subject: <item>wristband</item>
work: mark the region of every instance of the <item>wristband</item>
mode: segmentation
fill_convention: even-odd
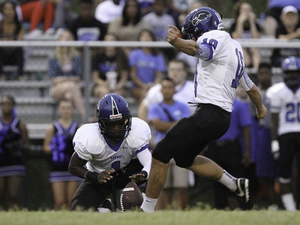
[[[144,175],[144,179],[146,180],[148,176],[148,173],[147,172],[143,170],[144,171],[142,171],[139,173]]]
[[[84,176],[85,179],[88,179],[94,181],[98,181],[98,173],[96,172],[87,171],[87,172]]]
[[[273,140],[271,144],[272,152],[273,153],[275,153],[279,151],[279,142],[277,140]]]

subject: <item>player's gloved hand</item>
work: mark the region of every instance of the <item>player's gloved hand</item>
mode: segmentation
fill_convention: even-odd
[[[279,142],[277,140],[273,140],[271,144],[271,148],[274,160],[277,161],[278,161],[280,155],[279,148]]]
[[[141,182],[147,179],[147,175],[148,175],[146,171],[142,171],[136,174],[134,174],[128,177],[131,178],[132,181],[136,183],[139,182]]]
[[[99,172],[97,179],[99,183],[105,183],[113,178],[113,177],[114,176],[110,175],[116,171],[113,169],[109,169],[104,171],[103,170],[100,174]]]

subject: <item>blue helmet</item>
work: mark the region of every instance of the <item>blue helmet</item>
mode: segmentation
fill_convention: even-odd
[[[184,21],[184,23],[182,29],[183,36],[189,39],[192,39],[192,37],[196,37],[196,41],[202,34],[211,30],[223,30],[224,26],[221,17],[218,12],[211,8],[207,7],[201,7],[199,8],[194,10],[187,15]]]
[[[127,137],[131,128],[131,119],[132,117],[128,105],[127,101],[121,96],[115,93],[111,93],[106,95],[100,99],[97,105],[96,115],[98,119],[98,123],[102,134],[107,138],[115,141],[119,141]],[[111,128],[116,125],[119,125],[120,129]]]
[[[281,67],[284,72],[293,71],[300,71],[300,60],[299,58],[294,56],[291,56],[287,58],[282,61],[282,63]]]

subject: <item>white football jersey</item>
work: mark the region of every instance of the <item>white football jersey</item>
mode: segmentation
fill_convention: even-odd
[[[238,42],[232,39],[228,33],[224,31],[214,30],[205,33],[200,37],[198,38],[197,42],[200,46],[202,42],[209,44],[213,47],[212,58],[206,61],[200,58],[194,80],[195,84],[195,93],[196,97],[195,101],[198,103],[207,103],[216,105],[231,113],[233,104],[236,94],[236,88],[239,84],[245,91],[249,91],[253,87],[253,83],[245,72],[244,67],[245,69],[242,47]],[[201,47],[198,52],[202,52]]]
[[[271,113],[279,113],[279,119],[278,136],[286,133],[296,132],[300,132],[300,90],[299,88],[294,95],[292,90],[287,87],[283,81],[279,83],[275,84],[267,90],[267,97],[270,102],[271,108]]]
[[[195,100],[195,96],[193,91],[191,90],[194,90],[194,86],[193,82],[187,80],[184,84],[180,86],[176,86],[176,92],[173,97],[174,100],[187,104],[189,103],[187,102],[194,102]],[[144,98],[143,103],[144,104],[149,107],[150,105],[157,104],[163,101],[163,96],[161,92],[161,84],[157,84],[152,87],[151,87],[147,93],[146,97]],[[192,114],[195,110],[195,107],[189,107]]]
[[[132,120],[132,124],[131,129],[128,136],[124,139],[121,145],[116,149],[110,146],[106,141],[104,137],[100,132],[100,129],[98,123],[94,123],[86,124],[80,127],[77,131],[74,137],[73,141],[74,149],[77,154],[79,158],[88,161],[86,165],[87,169],[94,172],[100,172],[109,169],[113,168],[117,170],[124,167],[128,165],[132,158],[133,158],[142,151],[147,150],[148,152],[149,141],[151,137],[150,129],[147,123],[142,120],[138,118],[134,117]]]

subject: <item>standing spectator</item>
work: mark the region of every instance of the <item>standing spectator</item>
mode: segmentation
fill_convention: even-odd
[[[107,30],[105,25],[98,20],[94,17],[93,7],[93,0],[80,0],[79,3],[79,14],[78,18],[73,21],[68,28],[74,36],[75,40],[82,41],[94,41],[103,40]]]
[[[283,8],[290,5],[293,6],[300,12],[300,1],[298,0],[269,0],[268,3],[268,9],[266,13],[265,20],[264,28],[266,36],[275,37],[277,27],[282,24],[281,18],[280,18],[282,11]]]
[[[175,83],[169,78],[167,77],[161,80],[161,92],[163,96],[163,101],[157,104],[154,104],[150,106],[148,114],[148,121],[149,125],[154,127],[155,137],[154,145],[156,145],[165,135],[168,130],[181,118],[190,116],[190,112],[189,108],[186,103],[184,103],[174,100],[173,97],[176,91],[175,88]],[[180,210],[187,209],[189,201],[188,186],[189,188],[189,171],[185,169],[179,167],[175,164],[174,160],[171,160],[169,171],[167,178],[167,180],[156,207],[157,210],[164,210],[170,207],[173,207],[171,203],[175,203],[175,209]]]
[[[25,1],[21,1],[20,8],[21,9],[17,9],[18,14],[20,22],[21,21],[30,22],[30,32],[27,36],[28,38],[35,37],[42,34],[42,33],[38,28],[39,24],[43,21],[44,23],[43,28],[43,32],[47,34],[50,30],[52,33],[51,27],[53,22],[54,16],[54,6],[53,2],[55,2],[55,0],[23,0]]]
[[[16,117],[15,105],[15,101],[13,97],[9,96],[3,96],[1,99],[1,106],[2,116],[0,119],[0,210],[3,210],[5,199],[6,199],[8,205],[8,209],[15,211],[19,209],[18,204],[19,197],[19,193],[23,178],[26,174],[24,163],[25,154],[29,149],[29,142],[28,133],[25,125],[20,119]]]
[[[296,204],[294,199],[291,176],[293,169],[293,163],[295,158],[297,158],[297,164],[299,167],[300,135],[300,122],[299,118],[300,94],[300,59],[296,57],[289,57],[282,61],[282,67],[284,78],[284,82],[277,83],[268,89],[267,96],[269,98],[271,107],[272,131],[272,150],[274,157],[279,164],[280,170],[280,175],[279,179],[281,195],[281,199],[286,210],[291,211],[296,211]]]
[[[138,36],[142,29],[148,29],[152,30],[150,24],[143,19],[140,6],[137,0],[127,0],[125,3],[122,14],[122,17],[117,18],[110,23],[108,27],[108,32],[111,33],[115,33],[120,41],[136,41],[138,38]]]
[[[132,50],[129,56],[130,72],[130,76],[133,83],[132,96],[140,101],[142,101],[145,96],[146,92],[154,85],[160,83],[162,75],[165,71],[165,63],[164,58],[157,48],[144,47]],[[147,30],[143,29],[138,36],[138,41],[155,41],[155,38],[151,30]]]
[[[148,148],[151,135],[149,126],[143,121],[137,118],[132,118],[128,105],[125,99],[119,95],[112,93],[103,97],[97,104],[97,116],[98,122],[86,124],[78,129],[73,140],[75,153],[73,154],[69,164],[69,170],[73,175],[86,179],[80,186],[73,197],[71,210],[99,210],[99,208],[106,208],[108,200],[106,198],[115,190],[124,188],[129,181],[132,180],[140,184],[146,181],[148,177],[151,160],[151,154]],[[114,210],[114,206],[110,205],[110,210]]]
[[[282,25],[279,25],[277,29],[276,30],[276,38],[283,40],[287,40],[300,39],[300,31],[299,16],[298,12],[296,8],[292,6],[287,6],[282,9],[281,17]],[[280,67],[282,61],[286,58],[290,56],[294,56],[299,57],[300,55],[300,49],[298,48],[277,48],[273,50],[273,53],[271,58],[272,64],[272,66],[276,67]]]
[[[64,206],[68,210],[70,210],[71,204],[71,200],[79,184],[79,180],[78,177],[75,177],[68,172],[68,167],[69,161],[74,151],[72,141],[75,133],[78,128],[78,123],[73,120],[73,107],[71,102],[66,100],[61,100],[58,105],[59,119],[52,124],[47,130],[43,145],[45,154],[51,154],[51,171],[49,175],[49,180],[51,184],[54,197],[55,206],[54,207],[55,210],[62,210]]]
[[[268,202],[270,210],[275,210],[278,208],[276,202],[276,194],[274,188],[275,182],[275,178],[277,178],[279,170],[278,166],[275,163],[271,150],[271,115],[269,112],[264,119],[258,120],[255,114],[255,110],[253,106],[251,108],[252,121],[251,134],[252,141],[251,144],[253,150],[252,157],[256,165],[256,176],[259,180],[261,187],[265,187]],[[262,97],[263,102],[270,111],[270,106],[267,101],[266,94],[268,88],[272,86],[272,69],[271,64],[265,63],[260,63],[257,73],[258,83],[258,88]]]
[[[82,59],[74,47],[64,46],[57,46],[54,57],[50,59],[49,64],[49,75],[51,79],[52,85],[50,89],[50,95],[57,101],[67,99],[71,101],[80,113],[82,121],[86,120],[85,119],[85,110],[80,87],[78,83],[82,77]],[[60,36],[58,40],[61,41],[70,41],[74,40],[72,34],[68,31],[64,31]]]
[[[189,102],[194,102],[194,93],[190,91],[194,88],[193,82],[187,80],[188,71],[188,67],[184,61],[176,59],[172,59],[168,64],[167,76],[172,79],[176,86],[176,92],[172,98],[177,101],[187,104]],[[161,83],[159,83],[150,88],[142,102],[140,103],[138,111],[138,117],[147,122],[149,107],[154,104],[157,104],[163,101],[163,96],[161,92]],[[194,112],[194,107],[190,107],[191,114]]]
[[[124,97],[125,93],[125,88],[128,78],[129,70],[129,66],[127,57],[121,48],[111,47],[105,47],[103,52],[97,54],[93,59],[92,71],[93,81],[95,85],[93,91],[94,96],[100,99],[106,94],[111,93],[115,93],[119,94]],[[114,34],[107,33],[103,41],[117,41],[116,35]]]
[[[252,38],[255,39],[260,38],[260,34],[261,30],[260,25],[256,21],[256,16],[254,12],[253,13],[253,8],[249,1],[242,0],[235,3],[234,8],[235,20],[231,27],[229,32],[234,39],[248,38],[248,39]],[[253,67],[257,69],[259,65],[261,58],[260,50],[257,48],[243,48],[244,59],[246,67]]]
[[[146,212],[153,212],[160,193],[165,183],[167,175],[169,161],[173,158],[178,166],[189,169],[197,174],[220,182],[237,195],[243,198],[244,202],[249,202],[249,183],[248,179],[234,177],[221,167],[211,160],[199,154],[210,141],[217,139],[224,135],[229,127],[233,101],[236,94],[236,88],[239,86],[245,90],[256,107],[258,118],[264,118],[267,113],[266,107],[262,104],[261,97],[255,85],[250,79],[244,69],[243,55],[241,45],[230,37],[228,33],[223,31],[223,23],[221,17],[214,9],[207,7],[201,7],[191,12],[186,18],[182,31],[190,40],[186,40],[179,38],[180,30],[176,27],[171,25],[168,34],[168,42],[180,50],[186,53],[200,58],[197,68],[197,72],[195,76],[195,85],[194,92],[197,109],[192,116],[180,120],[168,131],[166,135],[155,147],[152,154],[152,158],[151,171],[147,185],[146,194],[141,209]]]
[[[102,2],[96,7],[95,14],[95,18],[101,22],[107,27],[108,27],[109,23],[115,19],[119,17],[121,17],[125,2],[121,0],[106,0]]]
[[[24,60],[23,49],[22,47],[10,47],[6,48],[1,46],[0,51],[0,79],[3,80],[9,79],[10,80],[18,78],[18,79],[22,79],[24,74],[23,73]],[[7,1],[3,4],[3,18],[0,22],[0,41],[12,41],[23,40],[24,31],[21,23],[18,19],[16,10],[16,6],[13,2]],[[17,65],[17,75],[10,77],[4,73],[3,69],[3,65]]]
[[[248,167],[251,162],[251,153],[250,149],[251,135],[250,129],[251,125],[251,118],[250,113],[249,106],[237,98],[233,101],[233,109],[232,111],[230,125],[226,133],[220,138],[215,141],[210,142],[206,151],[204,155],[211,159],[231,174],[236,177],[245,177],[246,173],[245,168]],[[250,205],[245,205],[245,202],[240,202],[238,198],[232,193],[228,192],[228,189],[218,182],[214,182],[214,201],[216,209],[225,209],[227,206],[231,210],[238,208],[245,209],[249,209]]]

